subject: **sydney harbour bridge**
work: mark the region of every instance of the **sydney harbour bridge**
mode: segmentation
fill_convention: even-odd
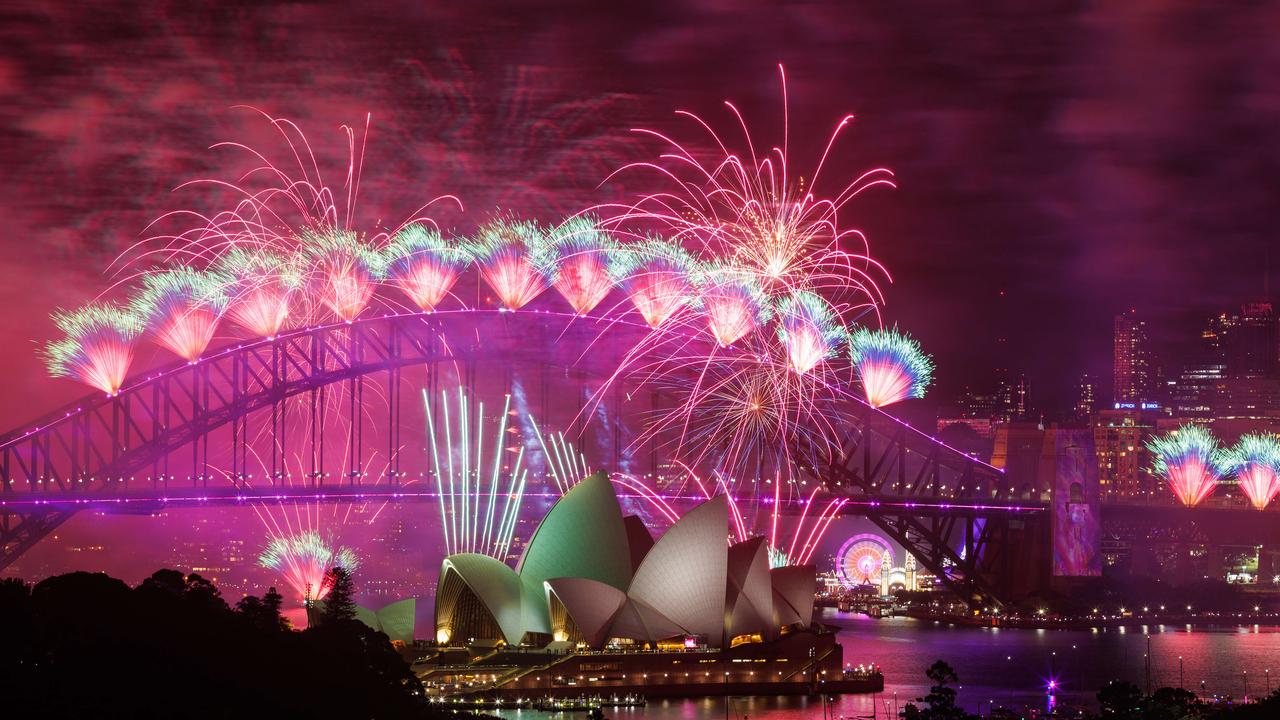
[[[606,432],[596,432],[593,463],[657,475],[662,470],[662,444],[655,438],[645,450],[628,446],[628,426],[665,402],[660,391],[631,395],[618,383],[602,395],[595,391],[623,358],[626,336],[644,332],[644,326],[614,319],[532,308],[516,312],[485,310],[425,313],[392,312],[285,332],[274,338],[232,343],[209,351],[196,362],[180,361],[132,376],[116,394],[93,393],[6,434],[0,442],[0,570],[10,564],[78,511],[132,512],[253,503],[439,502],[421,447],[422,390],[460,382],[511,394],[515,384],[545,422],[583,425],[580,408],[595,401]],[[975,605],[999,605],[1047,588],[1053,567],[1053,504],[1076,501],[1049,488],[1033,488],[855,398],[847,398],[842,444],[804,469],[832,495],[848,498],[841,511],[865,516],[952,589]],[[1193,520],[1244,543],[1276,543],[1270,514],[1244,510],[1101,504],[1103,517],[1127,525],[1187,526]]]
[[[505,387],[524,379],[522,390],[540,399],[542,422],[554,421],[558,405],[546,397],[577,396],[579,408],[623,352],[617,336],[642,331],[628,323],[550,311],[466,311],[429,313],[393,313],[285,332],[279,336],[215,348],[193,363],[182,361],[134,376],[112,397],[96,392],[5,435],[0,444],[0,568],[8,565],[79,510],[131,511],[225,504],[381,501],[436,502],[436,487],[421,480],[425,462],[405,428],[421,426],[421,390],[456,380]],[[1017,552],[1044,524],[1046,502],[1014,495],[1002,473],[853,398],[854,406],[841,451],[807,470],[832,492],[850,498],[843,511],[866,515],[930,569],[967,594],[993,601],[1012,596],[1011,580],[1025,560]],[[661,449],[638,453],[624,446],[624,418],[664,402],[659,391],[631,399],[620,386],[599,399],[613,421],[598,464],[650,463],[649,472],[659,471]]]

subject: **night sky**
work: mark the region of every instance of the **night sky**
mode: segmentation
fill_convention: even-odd
[[[110,285],[103,268],[166,210],[214,208],[211,195],[173,188],[194,177],[225,177],[241,168],[233,154],[208,149],[220,139],[270,146],[273,138],[243,103],[297,121],[322,153],[341,158],[339,124],[372,122],[360,212],[369,223],[395,223],[431,197],[456,192],[468,211],[446,222],[463,231],[500,206],[548,218],[609,197],[594,185],[622,161],[650,157],[654,148],[627,131],[638,125],[698,137],[670,111],[690,108],[730,130],[721,100],[738,101],[760,142],[780,142],[781,101],[775,64],[785,63],[790,78],[793,162],[808,166],[843,112],[858,116],[833,155],[830,178],[884,165],[896,171],[900,188],[865,194],[842,214],[847,224],[866,230],[874,253],[894,274],[885,317],[914,333],[939,360],[940,399],[967,383],[983,385],[997,365],[1028,372],[1039,405],[1061,405],[1081,371],[1108,371],[1111,314],[1131,305],[1167,326],[1260,295],[1280,221],[1280,42],[1280,6],[1193,2],[935,4],[909,2],[792,3],[773,10],[735,2],[500,4],[474,1],[452,10],[423,3],[289,4],[272,8],[92,3],[6,4],[0,10],[0,84],[5,185],[0,253],[0,332],[9,342],[0,364],[11,380],[0,402],[0,424],[12,428],[83,392],[75,382],[46,380],[35,350],[53,331],[47,312],[83,303]]]

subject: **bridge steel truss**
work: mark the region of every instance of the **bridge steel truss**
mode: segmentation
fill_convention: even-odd
[[[1004,472],[950,447],[861,402],[852,411],[850,426],[841,450],[827,461],[823,481],[835,492],[857,500],[862,513],[972,607],[1001,607],[1016,597],[1015,574],[1021,571],[1035,573],[1035,563],[1020,562],[1017,549],[1046,550],[1047,534],[1047,507],[1037,498],[1014,498]]]
[[[555,357],[548,347],[591,347],[593,352],[622,357],[624,343],[599,343],[590,319],[540,312],[463,311],[458,313],[390,314],[303,329],[215,349],[195,363],[179,363],[131,379],[116,396],[90,395],[0,439],[0,571],[80,509],[106,506],[113,501],[134,502],[139,510],[175,502],[311,501],[330,497],[396,499],[406,475],[400,465],[401,371],[410,366],[458,363],[471,375],[476,360],[498,358],[506,364],[563,368],[571,379],[585,371],[568,368],[573,358]],[[854,401],[848,438],[837,460],[827,462],[823,481],[833,490],[860,501],[854,505],[960,595],[973,602],[997,602],[1007,597],[1009,549],[1020,520],[1043,510],[1042,505],[1010,503],[1002,473],[913,430],[879,410]],[[365,451],[363,394],[368,383],[385,382],[388,468],[371,482],[362,464]],[[336,477],[325,470],[325,424],[314,419],[345,390],[341,403],[348,413],[346,475]],[[285,401],[303,395],[312,420],[304,448],[287,447]],[[254,458],[270,470],[265,482],[249,474],[249,443],[265,439],[260,431],[251,437],[251,416],[263,415],[270,458]],[[210,466],[210,434],[225,427],[230,430],[230,465]],[[494,323],[481,340],[478,332],[455,333],[451,315],[484,316]],[[285,482],[287,449],[309,465],[302,481]],[[169,460],[181,450],[192,473],[181,477],[169,472]],[[616,387],[604,401],[620,406],[622,398]],[[543,338],[535,338],[528,323],[542,323]],[[614,453],[621,452],[621,430],[615,426]],[[402,496],[420,499],[425,495],[416,488]],[[555,318],[570,318],[564,326],[552,328]]]
[[[458,363],[471,374],[475,358],[499,356],[514,363],[549,366],[545,343],[532,341],[522,326],[556,314],[527,313],[531,318],[504,318],[492,312],[471,312],[490,317],[500,330],[479,341],[477,331],[444,335],[450,313],[386,315],[292,331],[279,336],[216,349],[195,363],[179,363],[131,380],[114,396],[90,395],[0,439],[0,571],[81,508],[95,507],[112,498],[148,495],[177,499],[271,497],[275,488],[285,490],[286,400],[304,394],[311,414],[310,437],[302,451],[309,465],[303,486],[323,491],[370,487],[362,463],[365,452],[363,395],[366,384],[379,379],[386,383],[388,469],[377,478],[376,496],[392,497],[405,475],[399,463],[402,368],[443,362]],[[334,398],[324,394],[346,390],[341,404],[350,414],[345,477],[334,479],[324,468],[325,423],[314,420]],[[266,482],[252,480],[248,469],[251,413],[269,414],[270,458],[257,458],[270,472]],[[210,432],[228,426],[230,430],[230,468],[210,468]],[[170,456],[189,447],[191,474],[180,477],[167,472]],[[552,331],[557,338],[591,330],[573,325]],[[347,388],[329,387],[346,379]]]

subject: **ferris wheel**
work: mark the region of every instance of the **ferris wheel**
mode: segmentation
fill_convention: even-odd
[[[836,574],[842,585],[850,588],[870,584],[879,584],[882,571],[886,557],[891,568],[893,564],[893,554],[891,546],[887,540],[875,534],[865,533],[853,536],[844,542],[836,556]]]

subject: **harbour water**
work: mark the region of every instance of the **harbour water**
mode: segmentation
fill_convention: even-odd
[[[834,703],[835,718],[889,718],[906,703],[929,692],[925,669],[939,658],[951,664],[959,676],[959,701],[971,712],[987,715],[993,705],[1018,709],[1046,706],[1046,686],[1051,679],[1058,685],[1057,702],[1061,709],[1094,707],[1096,690],[1113,679],[1125,679],[1144,689],[1148,673],[1147,652],[1150,647],[1150,687],[1182,686],[1191,691],[1237,697],[1260,694],[1280,686],[1280,627],[1230,624],[1161,625],[1075,630],[1045,630],[972,628],[907,618],[873,619],[828,608],[822,610],[822,622],[839,627],[847,664],[878,663],[885,674],[885,693],[874,695],[846,695]],[[623,720],[694,720],[732,717],[741,720],[797,720],[824,717],[822,703],[815,698],[736,698],[724,699],[652,700],[643,708],[607,709],[606,716]],[[546,717],[546,713],[507,710],[500,715],[527,720]]]

